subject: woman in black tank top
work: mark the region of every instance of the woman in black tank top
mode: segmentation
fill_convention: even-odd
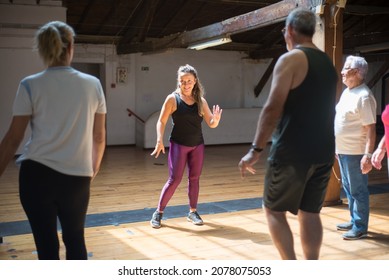
[[[202,225],[203,221],[197,212],[197,208],[199,191],[199,180],[202,170],[204,155],[204,142],[201,124],[204,119],[209,127],[214,128],[218,127],[222,112],[218,105],[214,105],[212,112],[203,96],[204,91],[195,69],[189,65],[179,67],[177,75],[177,89],[172,93],[168,95],[164,103],[156,126],[157,134],[157,142],[154,151],[150,154],[157,158],[161,152],[165,154],[165,147],[163,143],[163,137],[166,124],[170,116],[172,117],[173,127],[170,136],[170,145],[168,158],[169,168],[169,177],[162,190],[157,208],[152,217],[150,223],[153,228],[160,228],[164,210],[181,181],[186,165],[188,168],[188,184],[189,212],[186,220],[196,225]]]

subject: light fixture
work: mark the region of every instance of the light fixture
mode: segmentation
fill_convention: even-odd
[[[211,47],[216,46],[223,44],[232,42],[230,36],[223,36],[225,37],[216,38],[215,40],[215,38],[208,40],[194,43],[188,46],[188,49],[202,50],[203,49]]]

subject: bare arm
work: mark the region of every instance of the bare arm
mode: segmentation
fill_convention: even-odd
[[[380,169],[382,168],[382,161],[386,153],[386,149],[385,134],[381,139],[377,147],[372,156],[372,164],[375,168]]]
[[[210,128],[216,128],[219,124],[221,118],[222,110],[223,109],[220,109],[219,105],[214,105],[212,109],[212,113],[207,102],[204,98],[202,99],[203,103],[204,119],[207,124]]]
[[[253,143],[257,147],[263,149],[266,145],[272,134],[282,114],[284,106],[290,90],[300,84],[305,77],[307,69],[307,62],[305,56],[299,51],[291,51],[280,57],[275,66],[273,73],[272,83],[269,96],[265,105],[260,114]],[[253,165],[258,161],[260,153],[252,149],[242,158],[239,164],[240,173],[243,178],[246,170],[254,174],[255,172]]]
[[[305,78],[308,68],[307,60],[305,56],[301,51],[293,50],[280,57],[275,66],[273,73],[273,77],[269,96],[259,118],[256,132],[253,143],[258,147],[265,147],[275,128],[282,114],[284,106],[290,90],[297,87]]]
[[[375,145],[376,137],[376,127],[375,123],[367,126],[367,139],[365,149],[365,154],[362,159],[361,162],[361,169],[363,174],[366,174],[371,171],[372,167],[372,163],[371,159],[366,155],[368,154],[372,155],[371,154],[374,149]]]
[[[164,132],[165,130],[166,124],[170,116],[174,111],[176,108],[176,103],[174,94],[169,94],[171,95],[168,95],[162,107],[160,115],[156,125],[157,138],[157,142],[155,147],[151,155],[155,155],[155,159],[159,156],[160,152],[165,153],[165,149],[163,141]]]
[[[106,143],[106,130],[105,126],[106,118],[106,114],[95,114],[95,117],[93,131],[93,150],[92,155],[93,169],[94,175],[93,173],[93,178],[96,176],[100,168],[101,163],[105,149]]]
[[[20,144],[24,137],[25,131],[30,120],[32,116],[14,116],[10,126],[0,145],[0,176],[1,176],[9,162],[14,156]]]

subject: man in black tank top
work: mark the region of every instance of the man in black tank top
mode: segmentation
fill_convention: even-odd
[[[282,259],[296,259],[293,243],[293,236],[286,217],[286,211],[299,216],[300,233],[304,259],[318,259],[322,242],[323,230],[320,217],[320,212],[325,198],[326,190],[333,164],[335,151],[334,126],[336,91],[338,75],[329,57],[315,46],[312,41],[316,23],[316,15],[308,10],[298,8],[291,12],[287,18],[283,33],[288,52],[281,56],[275,65],[270,93],[267,101],[260,115],[256,132],[251,149],[240,161],[239,166],[242,177],[246,171],[254,173],[253,165],[257,162],[270,137],[273,133],[272,144],[269,153],[266,177],[265,175],[263,204],[273,242],[278,250]]]

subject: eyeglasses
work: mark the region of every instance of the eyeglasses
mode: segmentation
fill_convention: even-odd
[[[346,67],[342,69],[342,71],[346,71],[350,70],[359,69],[357,68]]]
[[[284,27],[281,31],[282,34],[285,35],[286,29],[286,27]]]

